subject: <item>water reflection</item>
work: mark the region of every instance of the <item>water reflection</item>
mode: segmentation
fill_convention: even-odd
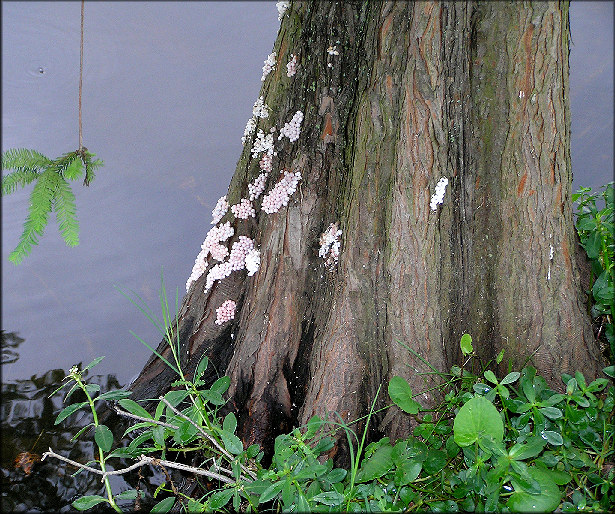
[[[28,379],[16,380],[2,384],[2,400],[0,413],[2,436],[0,459],[2,512],[72,512],[71,502],[82,495],[105,494],[100,477],[87,473],[74,474],[75,469],[56,459],[49,458],[42,462],[37,461],[41,454],[49,448],[77,462],[87,463],[94,454],[93,433],[85,433],[75,441],[71,441],[72,437],[92,420],[85,411],[80,411],[61,424],[54,425],[55,418],[62,408],[63,394],[59,393],[49,397],[62,383],[66,372],[61,369],[54,369]],[[13,333],[2,333],[2,363],[7,359],[17,359],[16,347],[25,340]],[[122,387],[114,375],[98,375],[87,378],[88,382],[100,385],[101,392]],[[112,483],[114,494],[136,486],[137,476],[115,477]],[[73,401],[82,401],[75,392]],[[142,475],[153,475],[146,468]],[[132,503],[128,502],[123,506],[130,509]],[[112,510],[103,508],[98,511]]]

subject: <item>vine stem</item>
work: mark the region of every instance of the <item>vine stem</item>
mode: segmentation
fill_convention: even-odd
[[[81,0],[81,11],[80,54],[80,62],[79,83],[78,106],[78,118],[79,140],[79,151],[83,150],[82,122],[82,87],[83,65],[84,43],[84,4],[85,0]]]

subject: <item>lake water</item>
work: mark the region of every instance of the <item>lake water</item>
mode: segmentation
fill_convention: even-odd
[[[25,378],[106,355],[96,372],[115,374],[121,384],[138,374],[149,353],[130,333],[131,329],[155,347],[161,338],[145,318],[114,288],[133,289],[159,314],[158,295],[162,268],[170,297],[178,289],[181,301],[192,265],[210,225],[211,211],[218,197],[224,195],[241,151],[241,137],[261,85],[261,67],[271,50],[279,26],[275,1],[263,2],[86,2],[83,114],[84,144],[106,162],[89,188],[76,187],[81,242],[77,248],[65,247],[52,216],[42,241],[18,267],[6,260],[18,241],[27,212],[30,189],[2,198],[2,329],[24,339],[15,349],[20,358],[2,367],[3,382]],[[2,2],[2,148],[36,148],[52,158],[78,147],[77,102],[80,2]],[[613,3],[573,2],[571,8],[572,44],[571,67],[572,151],[575,186],[588,185],[597,188],[613,178]]]

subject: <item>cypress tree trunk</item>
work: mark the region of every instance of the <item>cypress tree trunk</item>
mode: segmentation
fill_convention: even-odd
[[[464,331],[473,335],[475,349],[486,361],[505,348],[504,373],[510,359],[516,369],[528,360],[557,388],[561,372],[579,369],[589,377],[597,376],[603,364],[585,309],[575,255],[576,242],[569,197],[571,186],[568,93],[568,7],[556,3],[468,2],[294,2],[284,16],[275,46],[276,68],[265,79],[261,93],[272,114],[258,122],[265,135],[275,125],[275,151],[267,191],[274,185],[282,168],[301,173],[299,186],[286,207],[268,215],[255,200],[256,217],[245,220],[226,214],[236,232],[227,247],[241,235],[252,237],[262,253],[260,267],[254,277],[238,270],[205,291],[207,271],[191,285],[178,314],[184,366],[190,374],[204,353],[210,358],[207,382],[227,373],[231,377],[230,406],[237,414],[244,443],[271,443],[275,436],[317,415],[338,412],[347,422],[365,414],[379,387],[395,375],[405,376],[426,407],[435,401],[428,367],[415,353],[443,372],[460,361],[459,340]],[[167,390],[176,377],[153,357],[131,387],[139,398],[154,398]],[[247,141],[227,194],[231,206],[248,197],[248,184],[259,175],[259,157],[251,158],[252,139]],[[372,430],[395,438],[407,435],[410,420],[394,407],[372,424]],[[319,254],[319,239],[332,222],[342,230],[339,263],[329,266]],[[299,140],[277,139],[281,128],[298,110],[304,113]],[[229,298],[238,303],[234,320],[216,325],[216,309]],[[429,206],[436,186],[442,176],[448,180],[442,205]],[[298,56],[298,74],[288,78],[285,68],[292,55]],[[383,390],[378,405],[389,403]]]

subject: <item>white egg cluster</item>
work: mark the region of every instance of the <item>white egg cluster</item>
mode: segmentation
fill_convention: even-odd
[[[289,7],[290,2],[287,0],[281,0],[276,3],[276,7],[278,11],[278,18],[280,22],[284,14]]]
[[[338,223],[331,223],[325,232],[321,234],[319,242],[320,243],[319,256],[322,258],[326,258],[325,264],[331,271],[335,266],[339,260],[341,242],[340,238],[342,231],[338,227]]]
[[[255,200],[260,197],[263,192],[264,191],[268,174],[267,172],[262,172],[248,185],[249,195],[250,200]]]
[[[297,111],[293,117],[290,122],[286,123],[280,131],[279,140],[284,136],[288,137],[291,142],[295,141],[299,138],[300,132],[300,127],[304,116],[302,111]]]
[[[262,204],[262,208],[268,215],[276,212],[283,206],[287,205],[290,197],[296,190],[298,182],[302,178],[299,172],[292,173],[284,170],[282,179],[276,183],[272,190],[263,197]]]
[[[235,217],[242,219],[246,219],[250,217],[255,217],[255,211],[253,206],[250,200],[243,198],[239,204],[232,205],[230,208],[233,213]]]
[[[442,203],[444,198],[446,187],[448,183],[448,179],[442,176],[436,185],[435,191],[431,197],[430,204],[431,210],[436,210],[438,205]]]
[[[244,130],[244,134],[241,139],[243,145],[244,144],[245,146],[245,142],[251,137],[255,130],[257,125],[257,121],[255,117],[253,115],[248,121]]]
[[[245,265],[247,272],[247,276],[253,276],[259,268],[260,264],[260,253],[258,249],[254,248],[247,253],[245,259]]]
[[[211,224],[215,225],[219,222],[226,213],[229,207],[226,195],[223,195],[217,202],[212,212],[212,219]]]
[[[265,135],[263,131],[259,129],[257,137],[251,150],[252,156],[253,158],[257,156],[260,152],[265,152],[270,155],[274,155],[274,147],[273,134],[271,133]]]
[[[291,54],[291,58],[289,62],[287,64],[287,76],[290,77],[294,76],[296,74],[297,64],[297,56],[293,54]]]
[[[264,103],[264,99],[261,95],[254,104],[253,109],[253,116],[259,118],[268,118],[269,114],[269,107]]]
[[[261,80],[262,81],[264,81],[266,77],[269,73],[275,69],[276,62],[275,57],[276,59],[276,52],[274,52],[270,54],[264,62],[263,70],[263,74]]]
[[[221,325],[226,322],[234,319],[236,307],[236,303],[232,300],[226,300],[220,307],[216,309],[217,317],[215,321],[216,324]]]
[[[245,261],[247,254],[254,249],[254,241],[246,236],[239,236],[238,241],[234,242],[232,246],[228,261],[233,271],[238,271],[245,268]]]

